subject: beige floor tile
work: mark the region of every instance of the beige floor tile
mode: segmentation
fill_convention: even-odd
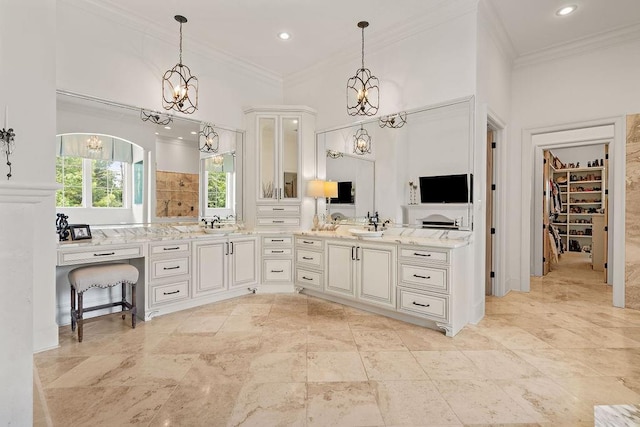
[[[456,349],[463,350],[478,350],[501,349],[506,349],[503,345],[494,339],[482,334],[483,328],[469,326],[466,327],[455,336],[450,339]]]
[[[264,322],[263,327],[276,330],[307,330],[309,323],[309,316],[305,313],[293,313],[289,315],[273,316],[268,316]]]
[[[448,350],[444,351],[416,351],[412,352],[417,361],[431,379],[482,379],[487,377],[483,373],[470,359],[465,356],[463,352],[455,350]]]
[[[568,357],[581,362],[604,376],[640,376],[640,350],[636,349],[610,349],[605,348],[601,349],[570,349],[564,351]]]
[[[251,363],[257,355],[253,353],[232,353],[230,354],[205,354],[199,355],[181,381],[181,385],[192,386],[200,386],[205,387],[218,384],[237,383],[243,383],[248,379],[250,374],[249,370]]]
[[[212,384],[205,386],[196,386],[189,384],[179,385],[164,404],[157,412],[149,426],[158,427],[174,426],[203,427],[228,425],[238,395],[242,387],[241,383],[227,383],[223,384]]]
[[[303,352],[307,351],[307,339],[308,332],[302,329],[298,330],[280,330],[273,328],[265,328],[262,333],[262,339],[259,353],[282,353]]]
[[[590,376],[601,376],[601,374],[580,361],[568,356],[566,352],[556,349],[530,349],[528,350],[513,350],[517,355],[529,363],[534,366],[544,374],[550,377],[567,377]]]
[[[251,362],[249,368],[249,376],[248,380],[253,383],[282,382],[292,383],[297,382],[303,383],[306,382],[307,366],[306,353],[267,353],[255,356]]]
[[[393,350],[406,350],[406,347],[396,332],[392,330],[383,330],[379,331],[371,330],[356,330],[352,332],[359,351]]]
[[[307,382],[343,382],[366,381],[368,380],[359,352],[307,352]]]
[[[567,327],[567,329],[576,334],[597,344],[599,348],[640,348],[640,342],[620,334],[616,333],[615,329],[610,328],[596,327],[587,328]]]
[[[240,301],[248,300],[249,296],[244,296],[246,297],[228,300],[205,305],[199,307],[198,306],[194,314],[200,314],[207,313],[211,315],[230,315]],[[270,303],[270,301],[266,302],[264,303]]]
[[[268,304],[238,303],[230,314],[232,316],[240,315],[247,316],[268,316],[271,309],[272,304]]]
[[[351,329],[348,321],[346,315],[337,316],[329,315],[308,315],[308,329],[311,331],[324,331],[328,330],[351,331]]]
[[[500,343],[505,347],[509,349],[520,349],[551,348],[551,345],[540,339],[523,329],[515,326],[508,326],[506,327],[495,327],[482,330],[481,333]]]
[[[487,378],[494,379],[507,379],[518,378],[537,377],[542,375],[540,371],[511,351],[507,350],[480,350],[468,351],[466,350],[462,353],[473,362],[476,366]]]
[[[258,427],[279,425],[284,426],[306,426],[306,409],[305,405],[306,395],[306,385],[302,383],[264,383],[260,384],[246,383],[240,391],[229,421],[228,425],[256,426]]]
[[[431,381],[373,381],[371,383],[375,391],[379,407],[385,422],[387,426],[409,426],[432,425],[462,426],[462,424]]]
[[[546,421],[543,417],[531,409],[521,406],[506,393],[500,387],[490,380],[435,380],[434,383],[440,393],[450,406],[458,418],[465,424],[495,424],[518,423],[537,423]]]
[[[150,353],[156,354],[203,354],[214,353],[221,347],[215,340],[216,334],[171,334],[163,338]]]
[[[529,331],[538,338],[556,348],[562,349],[581,348],[595,348],[599,346],[597,344],[569,330],[561,328],[553,328],[549,329],[533,329]]]
[[[624,386],[623,381],[615,377],[574,377],[572,378],[554,378],[553,381],[560,385],[565,390],[589,406],[611,404],[615,401],[615,404],[637,404],[640,400],[639,394]]]
[[[219,330],[227,332],[236,331],[252,331],[257,330],[261,328],[265,325],[268,316],[248,315],[232,315],[228,316]]]
[[[269,313],[269,316],[274,317],[279,317],[288,316],[292,314],[308,314],[308,309],[306,303],[295,303],[291,304],[283,303],[277,303],[273,304]]]
[[[104,426],[147,425],[153,418],[158,410],[167,400],[177,386],[133,386],[131,387],[98,387],[52,388],[45,390],[48,406],[54,426]]]
[[[176,333],[215,333],[220,329],[227,319],[227,316],[198,315],[194,314],[180,324],[176,329]]]
[[[392,330],[390,322],[384,317],[376,315],[348,315],[348,321],[349,325],[352,331],[369,331]]]
[[[351,330],[347,328],[347,330],[309,330],[308,335],[307,350],[310,352],[354,352],[358,350]]]
[[[593,422],[593,407],[581,401],[569,393],[549,378],[527,378],[529,379],[507,380],[497,380],[496,384],[502,388],[505,392],[521,406],[536,412],[551,422],[578,423],[582,423]]]
[[[274,301],[276,304],[287,305],[291,306],[292,305],[307,305],[310,299],[307,295],[298,293],[291,294],[287,293],[283,293],[281,294],[274,294]]]
[[[369,380],[381,381],[402,380],[424,380],[429,379],[410,351],[381,351],[379,352],[361,352],[361,357]]]
[[[399,329],[395,331],[407,349],[412,350],[452,350],[456,349],[455,343],[451,338],[447,337],[440,331],[423,328],[422,330],[408,329]]]
[[[373,391],[371,385],[367,382],[333,382],[329,383],[309,383],[307,389],[307,426],[343,426],[347,427],[356,426],[383,426],[384,422]]]
[[[89,356],[71,357],[40,357],[36,356],[34,359],[34,365],[37,369],[37,373],[44,388],[62,375],[65,374],[89,358]]]

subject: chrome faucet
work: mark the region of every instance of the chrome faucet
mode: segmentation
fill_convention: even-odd
[[[379,216],[377,210],[373,216],[370,216],[368,211],[367,215],[369,225],[373,225],[374,229],[374,231],[377,231],[377,229],[379,222]]]

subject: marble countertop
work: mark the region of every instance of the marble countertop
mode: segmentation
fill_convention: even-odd
[[[451,249],[465,246],[471,243],[472,231],[446,230],[404,228],[391,228],[383,231],[382,237],[362,237],[352,235],[349,230],[355,228],[367,228],[350,226],[338,226],[336,230],[328,231],[323,230],[319,231],[302,231],[294,234],[305,236],[358,240],[377,242],[439,247]]]
[[[215,234],[206,233],[201,225],[151,225],[128,227],[92,227],[92,239],[61,242],[58,242],[58,249],[81,248],[85,246],[93,246],[127,244],[181,240],[186,239],[218,239],[230,237],[271,234],[292,234],[328,238],[359,240],[395,244],[404,244],[450,248],[455,248],[468,245],[471,241],[472,232],[468,231],[401,228],[391,228],[384,231],[382,237],[360,237],[352,235],[349,230],[355,228],[363,228],[351,225],[341,225],[330,231],[300,231],[292,232],[288,231],[246,230],[235,227],[228,227],[228,231]]]

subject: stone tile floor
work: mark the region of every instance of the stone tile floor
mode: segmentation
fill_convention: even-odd
[[[117,314],[85,323],[85,342],[79,344],[67,325],[60,328],[60,348],[35,355],[34,418],[35,426],[237,426],[437,426],[492,425],[592,426],[594,405],[640,403],[640,312],[611,307],[612,289],[601,283],[601,275],[567,258],[544,278],[531,278],[531,293],[511,293],[503,298],[486,298],[486,317],[477,325],[470,325],[451,339],[438,332],[304,295],[260,294],[247,296],[141,322],[134,331]]]

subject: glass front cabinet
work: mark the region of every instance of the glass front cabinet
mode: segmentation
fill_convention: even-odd
[[[258,177],[258,201],[276,202],[287,201],[300,201],[300,140],[299,126],[301,118],[297,116],[279,116],[258,116]]]

